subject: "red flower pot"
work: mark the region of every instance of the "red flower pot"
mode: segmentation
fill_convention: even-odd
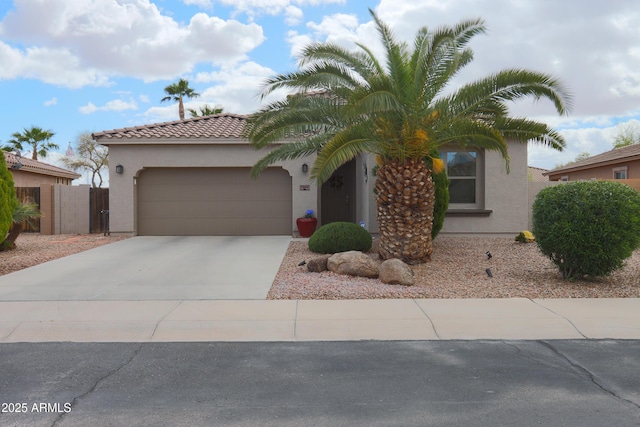
[[[310,237],[314,232],[316,228],[317,224],[317,218],[297,218],[296,222],[297,226],[299,232],[301,237]]]

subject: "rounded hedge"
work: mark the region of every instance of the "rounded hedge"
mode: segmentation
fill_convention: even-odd
[[[354,250],[359,251],[366,252],[370,250],[372,246],[372,238],[369,232],[358,224],[347,222],[335,222],[324,225],[314,232],[308,241],[308,247],[312,252],[325,254],[343,252]]]
[[[622,183],[606,181],[590,181],[563,184],[543,189],[537,196],[533,205],[533,230],[539,250],[551,259],[558,268],[564,278],[596,277],[605,276],[622,267],[625,259],[631,256],[634,250],[640,247],[640,192]]]

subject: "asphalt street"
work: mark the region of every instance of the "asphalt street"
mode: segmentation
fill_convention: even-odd
[[[610,340],[542,341],[299,342],[271,343],[28,343],[0,344],[0,426],[436,426],[640,426],[640,341]]]

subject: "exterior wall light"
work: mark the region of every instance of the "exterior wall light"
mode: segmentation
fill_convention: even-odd
[[[308,166],[305,162],[303,165],[302,163],[302,168],[301,168],[303,173],[307,173],[308,171]]]
[[[123,165],[119,164],[120,165],[117,165],[115,169],[116,173],[121,174],[123,173],[124,169]]]

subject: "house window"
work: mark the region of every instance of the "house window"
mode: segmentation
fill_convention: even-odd
[[[626,166],[624,167],[614,168],[613,171],[613,179],[627,179],[627,168]]]
[[[569,176],[567,175],[563,175],[565,176],[561,176],[560,181],[564,182],[568,182],[569,180]]]
[[[449,182],[450,204],[452,208],[476,208],[480,207],[481,173],[481,156],[478,151],[458,150],[453,150],[449,151],[441,151],[441,157],[445,164],[447,175]]]

